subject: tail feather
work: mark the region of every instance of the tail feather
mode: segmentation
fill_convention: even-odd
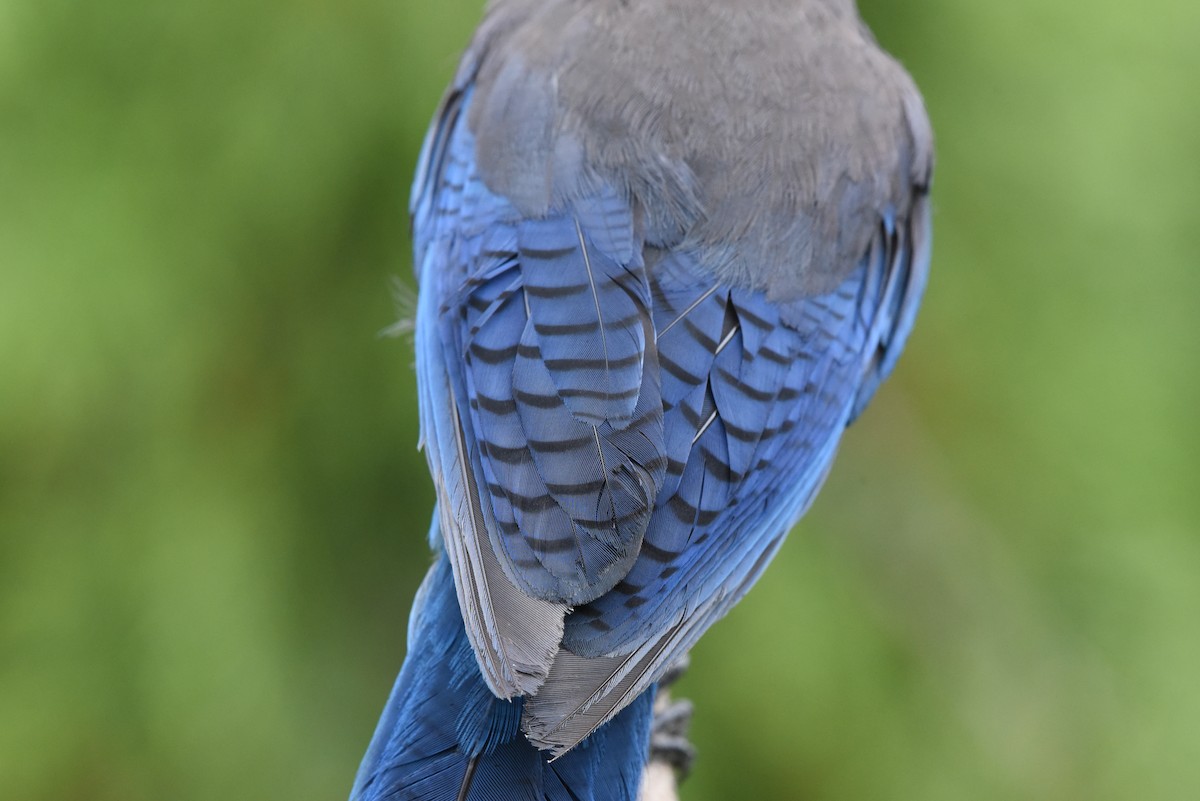
[[[408,656],[395,684],[351,792],[350,801],[624,801],[635,800],[647,754],[652,715],[653,689],[574,749],[552,763],[519,732],[523,700],[506,701],[493,696],[481,676],[463,626],[448,558],[444,554],[426,576],[412,614]]]

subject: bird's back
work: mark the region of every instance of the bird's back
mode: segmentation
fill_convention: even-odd
[[[932,164],[932,136],[919,93],[903,68],[879,47],[847,0],[500,0],[492,4],[463,66],[478,71],[470,125],[477,135],[479,168],[487,184],[529,214],[538,214],[584,193],[598,180],[627,188],[643,200],[648,240],[657,245],[684,242],[703,251],[705,262],[733,282],[770,290],[774,298],[828,291],[844,278],[864,252],[883,208],[907,217],[917,186],[928,186]]]

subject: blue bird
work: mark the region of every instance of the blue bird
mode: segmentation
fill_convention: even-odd
[[[822,486],[841,437],[895,365],[916,315],[928,268],[932,136],[920,96],[905,71],[880,49],[848,0],[492,0],[426,138],[411,201],[419,295],[415,334],[423,444],[439,499],[429,538],[437,557],[414,604],[408,635],[409,653],[355,782],[352,801],[507,799],[565,801],[635,799],[645,764],[656,682],[752,585]]]

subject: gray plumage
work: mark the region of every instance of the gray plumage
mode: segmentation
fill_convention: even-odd
[[[907,73],[878,46],[849,0],[493,0],[465,59],[462,75],[477,73],[470,123],[476,137],[480,173],[491,190],[510,199],[523,214],[536,217],[588,194],[597,186],[614,185],[636,197],[647,214],[645,235],[651,245],[698,247],[707,265],[728,282],[765,290],[776,300],[832,290],[858,262],[883,210],[905,218],[913,201],[913,186],[927,186],[932,166],[932,136],[921,98]]]

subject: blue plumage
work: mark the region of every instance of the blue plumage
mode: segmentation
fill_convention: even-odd
[[[352,801],[416,801],[467,798],[483,801],[577,801],[634,798],[647,753],[653,693],[648,693],[595,733],[586,744],[552,763],[519,732],[521,701],[503,701],[492,695],[479,672],[463,626],[448,559],[443,555],[429,571],[412,612],[409,640],[409,657],[397,680],[351,793]],[[470,788],[468,796],[459,796],[465,784]]]
[[[518,235],[518,257],[531,326],[530,344],[539,348],[539,360],[551,376],[558,394],[577,421],[597,425],[608,422],[621,429],[630,422],[642,382],[646,336],[652,333],[643,323],[650,310],[649,288],[639,252],[619,260],[608,253],[625,251],[617,242],[607,241],[608,248],[599,248],[583,228],[583,220],[595,215],[595,203],[589,199],[574,205],[574,214],[521,222]],[[630,218],[630,211],[614,209],[615,215]],[[611,229],[601,228],[606,240],[613,240]]]
[[[841,0],[749,4],[746,19],[733,23],[719,2],[618,4],[496,0],[426,139],[411,204],[419,295],[415,337],[423,443],[439,496],[430,541],[438,557],[418,596],[409,630],[409,653],[356,781],[352,799],[634,801],[646,756],[655,683],[749,589],[818,492],[843,434],[892,370],[913,324],[928,271],[930,140],[919,98],[902,72],[877,50]],[[733,74],[694,62],[699,44],[679,49],[676,28],[716,39]],[[674,66],[660,69],[652,47],[624,47],[648,34]],[[771,58],[757,49],[763,34],[776,43]],[[777,16],[778,28],[741,23]]]

